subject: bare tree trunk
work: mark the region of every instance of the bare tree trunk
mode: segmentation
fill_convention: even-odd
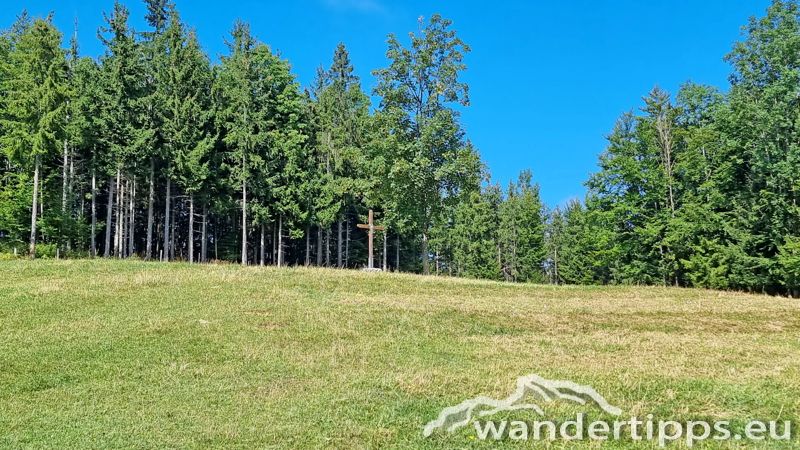
[[[189,219],[188,242],[188,260],[189,264],[194,263],[194,208],[193,193],[190,193],[189,198]]]
[[[338,222],[338,226],[337,249],[337,268],[343,268],[342,264],[343,260],[342,256],[342,222],[340,219]]]
[[[448,259],[448,276],[452,277],[452,269],[453,265],[452,256],[452,248],[453,247],[449,246]]]
[[[91,221],[91,226],[90,249],[90,258],[94,259],[96,255],[96,199],[97,195],[96,184],[96,169],[92,168],[92,190],[91,213],[92,216]]]
[[[31,227],[29,254],[30,261],[35,259],[36,233],[37,205],[38,198],[39,176],[40,157],[37,153],[35,159],[34,178],[33,183],[34,185],[32,202]]]
[[[113,176],[111,176],[108,183],[109,187],[109,194],[107,204],[107,214],[105,227],[106,227],[105,245],[104,252],[104,257],[109,258],[111,254],[111,229],[114,198],[115,185]]]
[[[154,253],[154,257],[157,257],[159,261],[163,261],[163,253],[161,247],[161,239],[163,235],[163,229],[162,231],[163,226],[159,221],[156,227],[156,238],[154,242],[156,242]],[[160,220],[160,218],[157,219]]]
[[[260,252],[260,265],[262,268],[265,264],[266,252],[266,228],[264,223],[262,221],[261,227],[261,231]]]
[[[305,267],[308,267],[310,264],[310,227],[306,227],[306,238],[305,259]]]
[[[155,186],[155,165],[154,158],[151,158],[150,167],[149,186],[148,209],[147,238],[146,236],[146,260],[150,260],[153,258],[152,245],[152,237],[154,221],[154,208]]]
[[[167,173],[166,194],[165,214],[164,225],[163,255],[162,256],[163,261],[169,261],[170,226],[169,228],[170,221],[171,193],[171,182],[170,169],[171,163],[168,163]]]
[[[346,231],[345,254],[345,267],[349,267],[349,258],[350,254],[349,250],[350,246],[350,232],[349,217],[346,213],[345,217],[346,221]]]
[[[326,236],[325,241],[325,263],[326,267],[330,267],[331,265],[331,254],[330,247],[331,233],[331,229],[327,227],[325,235]]]
[[[388,238],[388,232],[384,230],[383,235],[383,241],[382,264],[382,269],[384,272],[388,270],[388,243],[387,245]]]
[[[170,230],[169,253],[169,260],[173,262],[176,258],[176,233],[175,224],[177,212],[177,201],[174,207],[175,211],[171,214],[170,223]]]
[[[119,193],[117,200],[116,222],[115,233],[114,255],[116,259],[121,257],[121,243],[122,245],[121,234],[124,229],[124,222],[121,217],[124,215],[124,189],[121,184],[121,172],[119,168],[117,171],[117,189]]]
[[[128,240],[128,256],[133,256],[134,252],[134,244],[135,222],[135,206],[136,184],[135,174],[130,182],[131,187],[130,198],[129,227]]]
[[[430,275],[429,261],[428,236],[427,231],[422,233],[422,267],[423,275]]]
[[[208,218],[207,209],[207,204],[205,201],[203,204],[202,222],[201,241],[201,255],[200,259],[201,263],[207,263],[207,222]]]
[[[67,189],[68,195],[69,211],[69,217],[72,218],[74,210],[74,197],[73,193],[74,185],[74,163],[75,159],[74,152],[73,148],[70,157],[70,168],[69,179]],[[71,239],[68,234],[66,241],[66,251],[68,254],[71,250]],[[83,199],[82,197],[81,206],[81,217],[83,210]]]
[[[509,274],[510,274],[511,270],[506,270],[502,262],[502,252],[501,247],[499,242],[498,241],[497,250],[497,254],[498,264],[506,282],[508,282],[510,278]],[[438,249],[437,251],[437,259],[438,257]],[[438,267],[437,269],[437,275],[438,273]]]
[[[247,265],[247,217],[246,208],[247,202],[246,185],[246,181],[242,180],[242,185],[243,191],[242,196],[243,200],[242,205],[242,245],[241,264],[245,266]]]
[[[277,266],[282,268],[283,262],[283,252],[282,229],[282,215],[279,215],[278,229],[277,260]]]
[[[272,228],[272,236],[271,243],[272,241],[271,260],[271,264],[277,265],[277,247],[278,235],[277,237],[278,229],[278,223],[273,221]]]
[[[395,269],[398,273],[400,270],[400,234],[396,235],[396,267]]]
[[[214,248],[215,254],[215,260],[218,260],[218,246],[217,244],[219,231],[218,233],[219,223],[219,219],[215,216],[214,240],[214,241],[214,245],[215,249]]]
[[[128,241],[127,239],[129,227],[129,214],[128,203],[130,195],[130,181],[123,176],[122,181],[122,187],[121,192],[124,196],[119,199],[121,200],[120,207],[122,212],[121,217],[120,251],[120,259],[123,259],[127,257],[127,245]]]
[[[66,206],[67,208],[67,185],[68,181],[67,170],[69,161],[68,152],[68,143],[67,139],[64,139],[63,144],[63,157],[62,180],[62,196],[61,215],[60,226],[59,247],[65,248],[64,242],[65,238]]]
[[[559,265],[558,260],[558,249],[556,245],[554,248],[554,270],[555,284],[559,284],[558,265]]]
[[[321,226],[322,225],[318,226],[317,249],[317,267],[322,266],[323,256],[323,231]]]

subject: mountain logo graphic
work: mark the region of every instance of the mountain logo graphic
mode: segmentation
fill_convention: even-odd
[[[489,416],[503,411],[526,410],[532,410],[543,416],[544,412],[536,403],[529,403],[530,399],[550,402],[556,399],[562,399],[583,405],[588,402],[592,402],[605,412],[614,415],[621,415],[621,409],[611,405],[590,386],[581,386],[571,381],[549,380],[532,374],[517,378],[517,389],[512,395],[505,399],[499,400],[481,396],[444,409],[440,413],[437,419],[430,422],[425,426],[423,434],[426,438],[431,435],[435,429],[442,428],[449,432],[466,425],[476,418]]]

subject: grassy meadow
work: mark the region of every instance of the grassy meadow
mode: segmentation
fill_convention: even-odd
[[[87,260],[78,261],[0,261],[0,449],[159,449],[163,448],[218,449],[392,448],[411,449],[466,448],[600,448],[600,442],[479,441],[472,426],[423,438],[423,427],[444,408],[480,395],[503,399],[514,391],[517,376],[532,374],[589,385],[624,413],[618,418],[560,401],[543,405],[548,418],[571,418],[578,410],[611,420],[653,414],[657,420],[729,420],[741,430],[749,419],[800,421],[800,301],[779,297],[676,288],[541,286],[328,269],[274,268]],[[799,448],[796,428],[790,441],[742,442],[705,440],[696,448]],[[604,442],[602,448],[657,448],[657,443],[626,440]],[[533,420],[529,412],[499,413],[496,419]],[[667,447],[685,448],[680,439]]]

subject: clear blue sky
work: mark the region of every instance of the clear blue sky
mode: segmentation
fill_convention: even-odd
[[[439,13],[455,22],[454,27],[472,50],[466,60],[469,69],[463,78],[470,86],[471,105],[462,116],[469,135],[490,167],[493,178],[504,185],[522,169],[530,168],[541,186],[543,199],[552,207],[585,193],[582,183],[596,167],[597,155],[606,145],[601,135],[608,132],[622,111],[641,106],[641,97],[657,84],[673,93],[687,78],[727,89],[728,66],[722,59],[750,15],[763,16],[769,0],[539,1],[427,1],[353,0],[241,1],[175,0],[184,20],[194,27],[212,58],[224,51],[223,38],[237,17],[250,22],[252,31],[291,61],[302,84],[310,82],[319,63],[329,64],[336,44],[344,41],[367,90],[374,83],[370,71],[387,65],[385,36],[391,32],[403,36],[417,28],[416,18]],[[95,56],[103,52],[95,35],[104,11],[112,10],[113,0],[54,0],[9,2],[0,9],[0,27],[6,28],[24,7],[33,15],[43,15],[54,9],[57,26],[68,35],[72,34],[74,16],[79,18],[79,37],[83,54]],[[139,0],[123,2],[131,9],[134,27],[143,28],[144,6]]]

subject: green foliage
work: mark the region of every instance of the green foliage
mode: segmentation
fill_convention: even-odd
[[[455,208],[453,234],[455,264],[460,275],[473,278],[484,278],[497,280],[501,279],[501,265],[497,233],[499,217],[499,208],[502,193],[498,186],[488,186],[480,192],[472,192]]]
[[[149,143],[153,138],[153,131],[142,126],[146,117],[142,99],[146,93],[144,89],[144,60],[141,45],[136,42],[134,31],[128,23],[130,11],[117,0],[112,13],[103,15],[108,26],[100,28],[99,35],[107,50],[101,58],[102,72],[100,76],[101,93],[98,99],[102,104],[100,119],[102,144],[108,149],[105,164],[109,174],[115,173],[118,168],[133,164],[145,155]]]
[[[32,186],[30,182],[30,175],[18,165],[12,165],[7,159],[3,161],[4,157],[0,155],[0,163],[5,166],[0,172],[0,237],[16,245],[22,242],[30,231],[29,213],[32,191]]]
[[[169,24],[162,37],[167,55],[162,57],[163,65],[158,73],[158,83],[163,104],[160,133],[168,144],[174,164],[173,173],[183,187],[185,192],[192,194],[202,190],[210,172],[210,153],[217,137],[212,134],[211,124],[213,110],[211,106],[211,91],[214,79],[207,56],[202,51],[194,32],[187,31],[176,10],[169,15]]]
[[[428,274],[428,254],[427,241],[430,228],[443,211],[458,204],[460,195],[476,186],[482,170],[482,165],[476,151],[465,138],[459,119],[460,114],[452,105],[469,106],[468,86],[459,80],[459,73],[467,69],[462,57],[471,50],[450,28],[452,22],[435,14],[426,25],[420,18],[420,34],[410,33],[411,47],[406,49],[393,34],[389,35],[387,57],[391,62],[388,68],[373,71],[379,82],[372,93],[381,97],[378,121],[387,133],[397,136],[390,147],[380,146],[379,150],[388,151],[382,158],[384,165],[378,185],[381,189],[378,198],[396,207],[397,222],[408,224],[408,228],[422,233],[422,249],[423,271]]]
[[[504,277],[507,281],[540,282],[544,281],[543,274],[543,266],[546,254],[545,243],[544,206],[540,198],[538,185],[532,184],[532,174],[530,170],[526,170],[521,173],[517,184],[510,183],[504,200],[499,207],[499,241]]]
[[[251,34],[248,23],[236,21],[219,64],[213,64],[170,0],[145,0],[148,31],[135,33],[129,22],[129,10],[117,1],[98,34],[106,50],[100,59],[81,58],[75,37],[66,51],[51,18],[31,19],[25,12],[0,38],[0,247],[19,247],[29,234],[32,253],[47,257],[62,242],[60,256],[87,253],[91,231],[106,225],[127,236],[135,254],[157,234],[180,255],[202,242],[220,259],[240,259],[244,263],[284,260],[299,263],[337,251],[343,266],[358,267],[365,257],[366,236],[355,225],[370,208],[388,233],[378,235],[377,255],[406,270],[509,281],[575,284],[653,284],[798,294],[800,162],[800,1],[774,0],[764,17],[751,19],[726,59],[732,66],[730,91],[686,81],[674,96],[657,86],[642,98],[641,107],[622,114],[611,129],[596,172],[586,181],[587,197],[551,211],[544,203],[528,169],[505,190],[488,182],[490,175],[464,130],[460,113],[469,103],[469,89],[462,78],[469,49],[448,20],[436,14],[410,34],[408,46],[393,34],[388,36],[388,66],[373,72],[377,79],[372,91],[380,103],[374,112],[343,44],[337,45],[330,68],[319,68],[315,81],[302,93],[289,62]],[[104,182],[120,173],[121,185],[131,187],[146,176],[153,195],[134,194],[133,207],[118,208]],[[163,177],[170,181],[170,204],[165,202]],[[140,223],[147,202],[148,232]],[[262,238],[258,251],[252,244],[254,232]],[[165,213],[154,219],[155,203]],[[129,203],[132,189],[122,192]]]
[[[66,110],[66,100],[70,94],[67,78],[67,63],[64,52],[61,48],[61,36],[49,17],[45,19],[36,19],[29,25],[20,25],[24,30],[21,35],[7,36],[8,60],[3,65],[2,105],[3,111],[0,121],[3,133],[0,137],[0,146],[9,159],[28,167],[37,155],[46,157],[58,147],[59,134],[63,133]]]
[[[314,182],[316,221],[320,226],[327,227],[340,218],[343,212],[354,205],[356,199],[365,197],[370,186],[369,182],[370,176],[364,150],[369,123],[369,112],[370,100],[361,87],[359,77],[354,75],[348,52],[341,42],[336,49],[331,67],[326,71],[320,67],[312,89],[313,99],[312,122],[314,126],[314,134],[315,154],[318,166],[314,168],[316,175]]]

